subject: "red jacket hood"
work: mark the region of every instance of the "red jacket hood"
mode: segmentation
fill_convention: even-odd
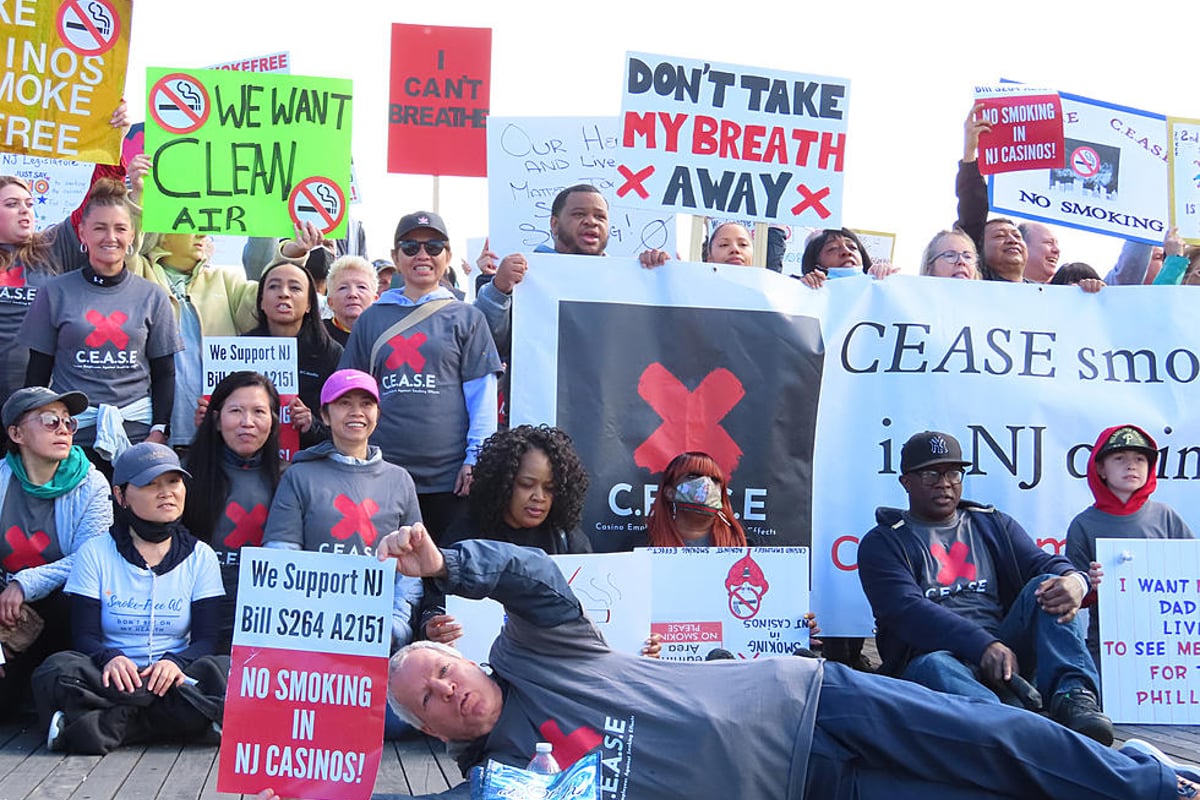
[[[1142,487],[1133,493],[1128,502],[1124,503],[1111,491],[1098,474],[1096,455],[1112,433],[1121,428],[1131,427],[1139,431],[1150,443],[1152,447],[1157,448],[1155,440],[1143,429],[1134,425],[1125,424],[1110,427],[1101,432],[1092,448],[1087,467],[1087,482],[1095,498],[1095,508],[1113,515],[1126,515],[1133,514],[1141,508],[1155,490],[1157,485],[1157,454],[1150,458],[1147,481]]]

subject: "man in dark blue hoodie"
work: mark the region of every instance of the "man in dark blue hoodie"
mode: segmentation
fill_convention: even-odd
[[[1083,626],[1075,617],[1090,586],[1087,575],[1076,570],[1066,558],[1042,551],[1016,521],[992,507],[961,500],[965,462],[959,443],[949,434],[928,430],[912,436],[902,448],[900,482],[909,496],[909,509],[878,508],[875,527],[863,538],[859,550],[859,576],[876,618],[883,673],[917,682],[937,690],[995,701],[1022,694],[1021,672],[1036,666],[1035,686],[1042,697],[1049,698],[1049,714],[1063,725],[1109,746],[1114,738],[1111,722],[1100,712],[1097,697],[1098,675],[1085,647]],[[1040,699],[1025,693],[1026,706],[1040,707]]]

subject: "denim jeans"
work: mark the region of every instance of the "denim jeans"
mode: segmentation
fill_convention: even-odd
[[[1085,644],[1085,627],[1078,617],[1066,624],[1058,624],[1056,616],[1042,611],[1034,594],[1041,582],[1058,576],[1046,574],[1032,579],[1024,586],[997,631],[997,638],[1015,653],[1020,671],[1028,678],[1031,666],[1036,665],[1035,685],[1047,706],[1054,695],[1083,687],[1098,695],[1099,678]],[[997,695],[979,680],[979,665],[965,663],[949,651],[937,651],[923,654],[913,659],[902,674],[903,678],[942,692],[997,701]]]

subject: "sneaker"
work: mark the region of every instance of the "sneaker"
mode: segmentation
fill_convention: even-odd
[[[1181,776],[1177,776],[1177,793],[1179,797],[1186,798],[1190,800],[1200,797],[1200,785]]]
[[[63,738],[63,734],[66,724],[65,714],[61,710],[55,712],[52,716],[49,726],[46,743],[47,750],[53,752],[61,751],[65,749],[65,742]]]
[[[1096,697],[1091,691],[1084,689],[1074,689],[1067,692],[1061,692],[1055,695],[1051,703],[1050,710],[1051,717],[1060,724],[1107,747],[1113,743],[1114,731],[1110,719],[1101,712]]]
[[[1143,740],[1134,738],[1129,740],[1119,749],[1123,752],[1134,751],[1150,756],[1171,769],[1178,775],[1194,783],[1200,784],[1200,767],[1194,765],[1176,761],[1154,745]]]

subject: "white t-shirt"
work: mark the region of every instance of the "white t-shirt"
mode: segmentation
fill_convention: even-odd
[[[145,667],[161,659],[165,653],[182,651],[189,645],[192,602],[224,594],[217,558],[210,546],[198,541],[192,553],[164,575],[155,575],[152,570],[136,567],[123,558],[110,534],[91,538],[78,552],[65,592],[99,600],[101,605],[101,626],[107,645],[119,649],[140,667]]]

